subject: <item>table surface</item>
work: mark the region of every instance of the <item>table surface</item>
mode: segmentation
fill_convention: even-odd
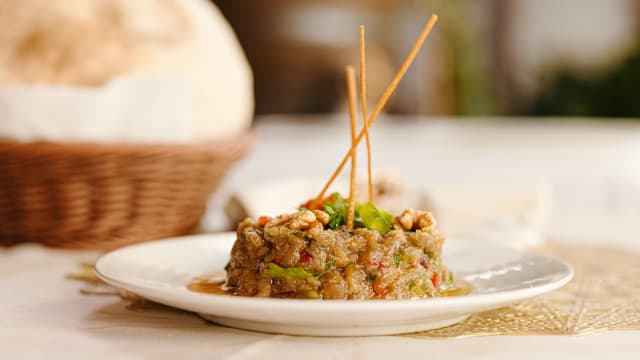
[[[54,250],[32,245],[23,245],[0,251],[0,283],[3,289],[0,299],[0,358],[38,358],[95,359],[110,358],[199,359],[205,357],[224,359],[264,358],[293,359],[359,359],[416,355],[452,358],[507,359],[545,358],[549,359],[594,358],[636,359],[640,350],[640,331],[605,332],[577,337],[543,336],[497,336],[460,339],[420,339],[398,336],[356,338],[322,338],[261,334],[208,324],[192,314],[164,309],[136,308],[114,296],[83,295],[79,291],[85,284],[65,278],[83,261],[94,261],[98,253]],[[459,178],[519,182],[536,178],[548,180],[554,189],[553,221],[550,225],[549,236],[566,241],[598,243],[638,248],[636,237],[639,229],[640,203],[640,125],[624,123],[570,121],[561,123],[484,119],[463,122],[447,119],[425,120],[390,118],[377,124],[373,132],[375,161],[381,167],[392,167],[409,178],[427,181]],[[253,153],[231,172],[211,206],[207,221],[211,229],[222,227],[219,207],[222,195],[239,186],[265,178],[301,174],[328,174],[346,149],[347,129],[343,117],[315,117],[297,118],[277,116],[260,119],[256,128],[259,141]]]

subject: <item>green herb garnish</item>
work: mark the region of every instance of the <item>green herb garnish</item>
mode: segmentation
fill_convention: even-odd
[[[362,204],[357,204],[355,210],[355,216],[354,223],[355,227],[362,227],[379,232],[384,235],[392,228],[392,215],[378,208],[370,202]],[[323,204],[323,211],[329,215],[329,221],[327,225],[330,229],[335,229],[346,224],[348,213],[348,200],[344,198],[337,192],[331,195]]]
[[[334,267],[335,261],[335,255],[331,255],[329,260],[326,265],[326,269],[330,269]]]
[[[401,258],[400,254],[396,253],[394,253],[393,256],[395,265],[398,267],[400,263],[400,256]]]
[[[307,243],[308,246],[314,239],[311,237],[307,235],[306,236],[305,234],[304,239]]]
[[[327,263],[324,270],[319,272],[314,273],[314,276],[319,278],[320,277],[324,275],[328,270],[334,267],[335,255],[331,255],[330,258]]]
[[[325,202],[323,206],[323,210],[331,217],[328,224],[329,228],[336,230],[340,226],[347,224],[346,223],[347,216],[348,210],[348,204],[346,200],[341,197],[339,193],[333,193],[330,197],[330,199]]]
[[[369,273],[368,280],[371,282],[375,281],[377,279],[377,275],[372,273],[370,275]]]
[[[314,274],[303,268],[299,267],[285,268],[281,267],[274,263],[269,263],[266,269],[263,270],[261,274],[262,276],[272,278],[294,278],[303,279],[311,277],[314,277]]]

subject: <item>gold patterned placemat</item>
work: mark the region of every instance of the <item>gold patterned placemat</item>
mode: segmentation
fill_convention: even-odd
[[[565,245],[551,244],[538,250],[539,252],[560,258],[571,264],[575,272],[573,280],[563,288],[537,298],[510,306],[475,314],[463,321],[448,327],[422,332],[403,335],[421,338],[453,338],[494,335],[579,335],[608,330],[640,330],[640,253],[619,249],[586,247],[575,245]]]
[[[570,263],[574,269],[575,275],[572,281],[563,288],[537,298],[510,306],[475,314],[460,323],[447,327],[423,332],[401,335],[417,338],[455,338],[494,335],[579,335],[608,330],[640,330],[640,252],[617,249],[588,247],[573,245],[551,244],[537,251],[560,258]],[[81,264],[77,271],[68,276],[73,279],[85,281],[86,285],[80,292],[90,295],[117,295],[129,302],[129,308],[138,311],[175,311],[173,309],[150,302],[130,293],[112,288],[97,279],[93,271],[93,264]]]

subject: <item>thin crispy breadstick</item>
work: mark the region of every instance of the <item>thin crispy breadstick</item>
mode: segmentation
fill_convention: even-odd
[[[437,14],[433,14],[427,23],[399,70],[395,75],[375,107],[373,113],[369,116],[368,125],[371,126],[394,91],[423,44],[429,34],[434,26],[438,18]],[[314,203],[320,202],[329,188],[346,164],[351,154],[353,148],[358,145],[364,136],[364,128],[357,137],[355,143],[343,158],[337,169],[334,172],[314,201]]]
[[[350,153],[351,159],[351,166],[350,183],[347,222],[347,229],[352,230],[353,226],[355,214],[355,197],[354,190],[355,186],[356,164],[356,151],[357,147],[355,146],[356,134],[356,113],[357,103],[356,82],[355,73],[353,67],[347,66],[345,69],[346,75],[348,94],[349,111],[351,135],[351,149]]]
[[[361,109],[363,121],[366,142],[367,156],[367,168],[368,190],[369,201],[372,203],[374,202],[371,165],[371,148],[367,115],[366,92],[366,73],[365,50],[365,29],[362,24],[360,27],[360,87]]]

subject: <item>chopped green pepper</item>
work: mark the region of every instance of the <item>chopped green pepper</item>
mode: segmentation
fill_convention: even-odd
[[[286,268],[281,267],[274,263],[269,263],[267,268],[262,271],[261,275],[265,277],[276,278],[284,278],[289,277],[302,279],[312,277],[314,276],[314,274],[303,268],[298,267]]]
[[[411,291],[418,296],[422,297],[425,295],[423,289],[416,284],[415,282],[411,282],[409,285],[409,290]]]
[[[422,272],[421,277],[423,284],[427,284],[428,282],[428,280],[425,273],[423,273]]]
[[[388,213],[375,207],[371,202],[366,202],[368,203],[361,204],[356,207],[357,212],[358,222],[363,224],[367,228],[371,230],[377,231],[382,234],[386,234],[391,228],[392,224],[392,216]]]

